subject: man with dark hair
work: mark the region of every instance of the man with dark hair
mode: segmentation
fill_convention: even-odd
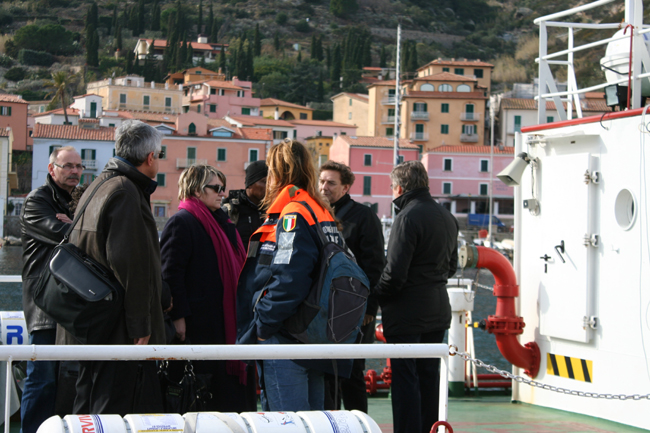
[[[382,310],[382,320],[386,342],[393,344],[426,343],[442,343],[446,329],[450,327],[451,311],[446,286],[447,280],[455,274],[457,266],[457,247],[458,225],[456,219],[441,205],[433,200],[429,192],[427,171],[419,161],[407,161],[395,167],[390,175],[396,213],[389,239],[387,254],[387,264],[374,291]],[[392,375],[391,387],[394,433],[427,433],[438,419],[439,373],[440,358],[430,359],[391,359]]]
[[[222,205],[225,210],[236,227],[245,246],[247,247],[250,237],[261,225],[264,221],[265,217],[265,212],[261,211],[259,206],[265,195],[266,189],[266,180],[268,173],[268,169],[265,160],[260,160],[250,163],[246,170],[245,185],[245,189],[229,191],[228,197],[223,200]]]
[[[72,199],[71,194],[76,188],[83,170],[81,157],[72,146],[55,148],[50,157],[45,184],[30,192],[25,201],[21,217],[21,234],[23,249],[23,309],[29,334],[29,344],[51,345],[55,343],[56,335],[56,323],[33,303],[33,292],[41,272],[49,263],[49,259],[54,247],[62,241],[71,223],[72,213],[69,208],[69,203]],[[55,403],[57,387],[57,361],[28,361],[21,404],[21,433],[35,433],[43,421],[55,414]]]
[[[369,280],[371,289],[377,284],[385,263],[384,252],[384,241],[382,227],[377,215],[370,208],[351,199],[349,192],[350,188],[354,182],[355,176],[347,165],[332,161],[328,161],[320,167],[319,189],[321,193],[330,203],[335,212],[336,218],[340,220],[343,226],[343,236],[348,246],[354,255],[360,267],[366,274]],[[350,379],[340,378],[340,385],[343,402],[346,410],[360,410],[367,413],[368,408],[367,404],[366,385],[364,375],[365,359],[356,359],[353,366]],[[370,294],[362,329],[362,343],[372,344],[374,340],[375,317],[377,313],[378,305],[376,299]],[[339,402],[333,402],[337,407]]]
[[[97,190],[88,203],[82,218],[73,229],[70,241],[91,257],[112,271],[125,290],[123,310],[116,323],[106,325],[112,328],[106,344],[165,344],[165,333],[161,303],[161,264],[158,234],[150,205],[150,196],[158,185],[152,179],[156,177],[162,137],[156,129],[140,121],[125,121],[116,131],[116,156],[110,159],[103,171],[91,185],[79,202],[77,213],[84,206],[93,191]],[[155,376],[155,363],[151,361],[81,361],[73,413],[78,414],[103,414],[154,413],[162,411],[162,398]],[[146,389],[138,390],[138,379],[143,382],[147,377],[151,378]],[[67,344],[79,344],[66,331],[63,338]],[[106,178],[110,179],[98,187],[99,183]]]

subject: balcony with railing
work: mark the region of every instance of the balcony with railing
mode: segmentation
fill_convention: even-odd
[[[481,115],[480,117],[480,113],[466,112],[465,113],[461,113],[461,120],[464,121],[480,121]]]
[[[388,96],[390,97],[383,98],[381,102],[383,106],[384,105],[394,105],[396,100],[395,96]]]
[[[429,113],[425,111],[415,111],[411,112],[411,120],[414,121],[420,121],[424,120],[428,121],[429,119]]]
[[[184,169],[191,166],[195,164],[203,165],[207,165],[208,162],[207,159],[201,159],[193,158],[195,159],[183,158],[177,158],[176,161],[176,168],[179,169]]]
[[[94,159],[86,159],[82,160],[82,165],[88,170],[96,170],[97,168],[97,161]]]
[[[429,135],[428,133],[420,132],[411,132],[410,137],[411,141],[428,141],[429,139]]]
[[[478,135],[476,134],[466,134],[462,133],[460,137],[460,141],[463,142],[471,142],[475,143],[478,142]]]
[[[383,124],[394,124],[395,120],[395,116],[394,115],[392,116],[383,116],[381,122]]]

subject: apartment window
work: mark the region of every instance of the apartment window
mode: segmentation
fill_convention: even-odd
[[[372,155],[370,154],[365,154],[364,157],[364,166],[372,166]]]
[[[394,136],[394,128],[390,127],[392,128],[386,128],[386,137],[390,137],[389,138]]]
[[[300,119],[303,120],[307,120],[308,116],[307,117],[307,113],[300,113],[299,116]]]
[[[441,84],[439,87],[439,91],[442,92],[453,92],[453,87],[449,84]]]
[[[81,152],[81,157],[82,161],[91,160],[95,160],[96,158],[96,150],[94,149],[82,149]]]
[[[395,97],[395,89],[389,89],[388,92],[388,96],[391,97]]]
[[[514,116],[514,131],[516,132],[520,132],[521,130],[521,116]]]
[[[413,106],[413,110],[416,112],[427,112],[427,104],[425,103],[414,103]]]
[[[454,74],[459,75],[464,75],[464,69],[462,68],[454,68]]]
[[[388,108],[388,116],[391,117],[395,117],[395,110],[394,108],[390,108],[389,110]]]
[[[218,89],[218,95],[220,96],[224,96],[225,94],[225,90],[223,89]]]
[[[296,139],[297,137],[297,130],[294,129],[293,132],[293,138]]]
[[[243,107],[242,110],[242,115],[249,115],[251,114],[251,110],[252,109],[248,108]]]
[[[190,112],[189,111],[189,106],[184,106],[183,108],[183,112],[186,113]]]
[[[488,195],[488,184],[486,183],[483,183],[479,184],[479,195],[486,196],[484,195]]]
[[[477,78],[483,78],[483,69],[474,69],[474,76]]]
[[[550,123],[554,122],[554,116],[547,116],[547,123]]]
[[[188,134],[191,135],[196,135],[196,127],[194,123],[190,123],[188,127]]]
[[[242,90],[238,90],[237,93],[237,97],[243,98],[245,94],[246,93]]]
[[[321,137],[322,135],[322,131],[316,131],[316,136],[317,136]]]
[[[445,124],[442,124],[441,127],[441,134],[449,134],[449,125]]]
[[[209,111],[212,113],[216,113],[217,105],[215,104],[210,104],[209,107]]]
[[[49,155],[51,155],[54,150],[54,149],[62,147],[63,146],[57,145],[52,145],[54,146],[49,146]]]
[[[165,160],[167,157],[167,150],[165,145],[161,146],[161,150],[159,159]]]
[[[450,72],[450,68],[446,67],[443,67],[442,70],[444,72]]]
[[[420,88],[421,91],[435,91],[434,85],[433,85],[429,83],[424,83],[426,84],[422,84]]]
[[[398,159],[397,163],[400,164],[404,162],[404,156],[402,155],[398,155]]]
[[[165,97],[165,111],[169,111],[171,110],[172,102],[172,98],[170,97]]]
[[[485,159],[481,159],[483,160],[480,160],[480,172],[489,172],[489,160]]]
[[[446,171],[452,171],[453,167],[453,160],[450,158],[444,158],[443,161],[443,170]]]
[[[194,147],[188,147],[187,149],[187,153],[188,165],[191,165],[195,163],[196,161],[196,148]]]
[[[370,176],[364,176],[363,183],[363,195],[371,195],[371,191],[372,177]]]
[[[216,95],[217,89],[210,89],[210,95]]]
[[[353,119],[352,118],[352,114],[353,113],[349,112],[348,117],[349,120]]]
[[[217,161],[223,162],[227,160],[227,149],[225,148],[218,148],[217,151]]]
[[[449,113],[449,104],[447,103],[442,103],[441,106],[441,113]]]
[[[143,98],[143,105],[146,109],[150,104],[150,96],[148,95],[144,95]]]
[[[349,106],[352,106],[352,100],[350,97],[349,102]]]
[[[201,113],[201,105],[197,105],[197,113]]]
[[[477,133],[477,126],[475,125],[462,125],[462,133],[468,135],[476,135]]]
[[[450,182],[443,182],[442,187],[442,193],[447,195],[451,195],[452,193],[452,183]]]
[[[249,156],[248,161],[250,162],[254,162],[258,160],[259,149],[249,149]]]
[[[157,173],[156,180],[158,184],[159,187],[165,187],[166,185],[166,174],[164,173]]]
[[[119,96],[119,100],[120,104],[126,104],[127,99],[126,101],[127,95],[125,94],[120,94]]]
[[[113,123],[109,123],[109,125],[107,126],[111,127],[115,127],[115,124]]]
[[[155,205],[154,208],[154,216],[157,217],[165,217],[165,206],[161,205]]]

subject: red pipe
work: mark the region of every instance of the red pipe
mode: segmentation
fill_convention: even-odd
[[[519,295],[519,287],[516,283],[516,277],[511,264],[504,256],[495,250],[479,246],[466,245],[461,248],[461,266],[469,268],[485,268],[491,271],[495,279],[493,293],[497,298],[497,302],[495,315],[490,315],[486,321],[486,330],[495,335],[498,348],[506,360],[518,367],[525,369],[525,374],[533,378],[538,375],[540,363],[540,353],[538,345],[534,342],[530,342],[523,346],[519,343],[517,335],[522,334],[525,326],[523,318],[516,315],[515,303],[514,299]]]

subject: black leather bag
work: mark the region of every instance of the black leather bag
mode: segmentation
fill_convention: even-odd
[[[110,176],[102,180],[93,191],[84,205],[77,213],[63,240],[52,252],[48,266],[43,271],[35,288],[33,297],[35,304],[83,344],[105,344],[121,312],[124,299],[124,289],[111,271],[90,257],[73,244],[68,243],[68,237],[93,196],[102,184],[114,176]]]
[[[212,395],[209,391],[204,375],[198,375],[194,373],[192,362],[188,360],[185,364],[184,373],[182,379],[178,382],[174,381],[170,376],[170,370],[168,361],[161,361],[158,372],[163,396],[164,411],[167,413],[183,413],[204,411],[208,409],[208,402],[212,399]]]

